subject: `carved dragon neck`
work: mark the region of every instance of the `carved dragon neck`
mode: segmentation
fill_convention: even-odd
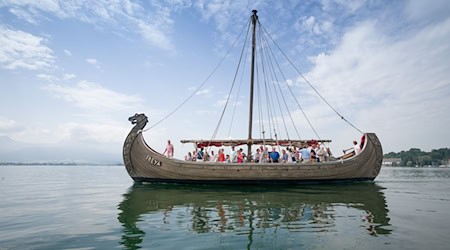
[[[142,133],[142,130],[146,125],[148,121],[147,117],[143,114],[135,114],[135,115],[129,118],[129,120],[132,124],[136,124],[129,133],[125,140],[123,148],[123,158],[125,166],[130,176],[135,176],[135,172],[132,163],[130,154],[131,152],[132,146],[139,133]]]

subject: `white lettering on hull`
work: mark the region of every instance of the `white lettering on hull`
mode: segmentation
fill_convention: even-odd
[[[146,160],[152,164],[156,166],[160,166],[162,165],[161,161],[157,160],[152,157],[148,155],[146,155]]]

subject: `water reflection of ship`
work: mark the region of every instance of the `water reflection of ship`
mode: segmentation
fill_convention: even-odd
[[[174,208],[186,207],[189,215],[189,229],[198,233],[215,232],[235,232],[248,234],[250,245],[252,241],[252,232],[259,228],[281,228],[293,232],[316,232],[331,231],[335,226],[335,217],[334,208],[342,206],[359,210],[363,216],[361,222],[366,228],[369,235],[389,234],[390,230],[385,227],[389,225],[388,212],[385,199],[380,186],[373,183],[357,183],[359,184],[329,186],[325,185],[305,186],[282,186],[273,188],[255,187],[247,186],[242,188],[232,187],[216,187],[212,189],[208,186],[159,184],[155,185],[144,185],[136,184],[124,195],[124,199],[119,205],[120,213],[118,218],[124,228],[121,244],[128,248],[137,248],[142,242],[146,232],[137,227],[143,216],[150,214],[159,214],[165,224],[168,216]]]

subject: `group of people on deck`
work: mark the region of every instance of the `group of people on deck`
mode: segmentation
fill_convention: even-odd
[[[247,162],[258,163],[290,163],[305,162],[303,163],[312,162],[324,162],[329,161],[332,155],[330,149],[318,144],[312,144],[311,146],[299,149],[295,146],[291,147],[282,148],[281,153],[277,151],[277,147],[272,147],[271,152],[268,147],[261,146],[256,149],[256,154],[248,156],[244,153],[242,148],[237,149],[232,145],[229,154],[225,154],[225,150],[221,147],[216,154],[213,150],[209,153],[204,150],[204,147],[189,153],[185,157],[185,161],[206,161],[230,163],[243,163]]]
[[[187,161],[205,161],[229,163],[243,163],[247,162],[258,163],[306,163],[325,162],[337,159],[333,157],[329,147],[325,147],[324,144],[319,145],[316,141],[307,147],[299,148],[295,146],[283,148],[273,146],[271,152],[268,147],[261,146],[256,149],[256,154],[248,156],[244,153],[242,148],[238,149],[232,145],[229,154],[225,154],[225,150],[221,147],[218,151],[217,154],[212,150],[208,153],[202,146],[198,151],[197,149],[192,152],[188,152],[184,159]],[[347,150],[354,149],[350,154],[347,154],[342,157],[344,159],[360,153],[365,143],[365,137],[363,134],[360,145],[355,141],[353,141],[354,147]],[[170,158],[172,158],[174,154],[174,147],[170,140],[169,141],[163,154]],[[276,150],[281,148],[281,154]],[[348,151],[344,150],[344,154]]]

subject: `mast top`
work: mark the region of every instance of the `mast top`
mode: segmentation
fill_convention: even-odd
[[[257,19],[258,21],[257,10],[252,10],[253,15],[252,16],[253,24],[257,23],[256,22]]]

